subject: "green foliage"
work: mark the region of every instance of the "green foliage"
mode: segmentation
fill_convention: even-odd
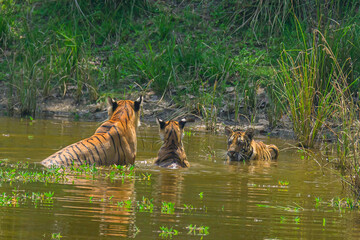
[[[278,183],[280,186],[288,186],[289,184],[289,182],[287,181],[279,180]]]
[[[175,203],[169,202],[162,202],[161,212],[167,214],[174,214],[175,209],[174,207]]]
[[[162,95],[166,94],[181,108],[201,116],[208,129],[215,131],[217,126],[217,118],[220,114],[234,116],[232,120],[239,121],[242,116],[251,123],[256,121],[259,105],[257,96],[259,90],[266,89],[269,100],[266,111],[271,125],[275,127],[283,112],[291,112],[295,132],[303,145],[312,146],[324,122],[335,108],[332,104],[340,93],[339,88],[344,87],[354,96],[359,88],[360,65],[356,63],[360,51],[359,2],[354,0],[312,1],[287,0],[283,1],[255,0],[244,2],[232,0],[228,1],[184,1],[179,5],[176,1],[116,0],[102,1],[96,0],[30,1],[0,0],[2,14],[0,18],[0,39],[2,56],[0,60],[0,79],[5,82],[9,114],[17,107],[22,115],[35,115],[38,99],[55,93],[94,101],[102,99],[106,95],[126,95],[135,91],[153,90]],[[344,130],[340,138],[345,143],[349,141],[349,133]],[[332,84],[334,80],[342,85]]]
[[[178,230],[174,229],[172,228],[174,227],[169,228],[164,226],[160,226],[160,229],[161,231],[159,235],[162,239],[166,238],[164,239],[168,238],[172,239],[172,237],[178,235]]]
[[[32,193],[24,192],[19,192],[18,190],[14,189],[11,194],[4,192],[0,195],[0,206],[14,207],[18,207],[21,205],[26,205],[30,204],[34,206],[35,208],[39,207],[39,205],[48,207],[52,205],[53,203],[53,198],[54,192],[46,192],[42,193],[38,192],[30,192]]]
[[[66,0],[61,3],[52,1],[28,2],[5,1],[6,17],[0,21],[0,28],[5,39],[9,39],[3,50],[9,52],[5,59],[4,72],[10,72],[6,79],[9,95],[9,111],[15,103],[20,103],[22,115],[33,114],[36,107],[36,101],[39,97],[47,96],[57,90],[63,95],[69,94],[77,98],[84,96],[93,101],[98,98],[99,92],[126,88],[135,82],[145,89],[150,88],[162,94],[185,85],[193,86],[184,93],[199,96],[194,105],[187,105],[190,111],[196,110],[211,123],[218,113],[217,109],[222,103],[220,96],[227,85],[233,85],[239,75],[242,79],[237,85],[242,86],[249,73],[243,74],[250,66],[260,61],[252,61],[259,56],[264,56],[264,50],[229,38],[224,32],[218,31],[215,22],[206,22],[193,10],[200,11],[202,2],[196,6],[189,2],[184,8],[177,8],[171,4],[142,1],[74,1]],[[216,89],[216,93],[208,95],[207,89]],[[26,21],[19,21],[26,16],[32,16]],[[206,103],[202,104],[203,99],[209,99]],[[217,89],[213,86],[216,81],[218,85]],[[21,18],[14,18],[15,13]],[[254,54],[256,49],[261,54]],[[251,72],[254,77],[259,74]],[[206,86],[199,90],[200,85]],[[176,103],[183,104],[182,100]]]
[[[51,238],[52,239],[57,239],[58,240],[62,238],[64,236],[61,236],[61,233],[52,233]]]
[[[199,196],[202,201],[203,197],[203,192],[200,192],[199,195]]]
[[[344,97],[348,90],[348,79],[344,67],[338,60],[323,34],[316,30],[313,33],[313,38],[309,41],[298,23],[299,35],[303,43],[303,47],[299,50],[288,50],[284,49],[279,61],[280,69],[277,78],[276,86],[278,98],[283,102],[285,111],[289,111],[292,119],[294,131],[301,145],[307,147],[312,147],[319,132],[327,119],[331,119],[339,101],[344,102],[348,101]],[[325,67],[329,67],[330,71],[323,72],[318,70]]]
[[[191,224],[186,227],[188,230],[188,235],[204,236],[209,235],[209,227],[207,226],[201,226],[197,227],[197,225],[193,225]]]

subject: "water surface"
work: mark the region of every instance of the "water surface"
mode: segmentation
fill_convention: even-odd
[[[112,181],[108,178],[75,177],[72,181],[50,184],[0,181],[0,194],[44,192],[54,191],[53,203],[30,203],[11,206],[0,206],[0,239],[51,239],[51,233],[61,233],[64,239],[161,239],[160,227],[164,226],[179,231],[172,239],[242,239],[358,239],[360,235],[360,219],[358,211],[344,210],[340,211],[328,204],[332,198],[344,195],[339,177],[328,169],[321,169],[314,160],[305,158],[294,149],[289,148],[289,141],[258,136],[263,142],[276,144],[281,151],[278,161],[269,163],[257,162],[250,164],[226,162],[226,137],[197,131],[190,124],[186,126],[186,130],[192,133],[184,136],[184,146],[192,168],[183,170],[174,170],[162,169],[151,165],[161,145],[157,127],[143,125],[138,132],[138,150],[135,169],[136,178],[121,179]],[[61,148],[93,134],[99,123],[93,122],[74,122],[59,120],[39,120],[33,121],[10,118],[0,118],[0,160],[10,163],[27,162],[32,166]],[[154,206],[152,211],[143,211],[135,207],[119,207],[118,203],[142,201],[143,197],[152,200]],[[208,234],[203,235],[197,231],[190,234],[187,226],[209,227]],[[174,203],[174,211],[167,213],[161,210],[163,202]],[[321,198],[321,204],[316,205],[315,198]],[[140,176],[151,176],[147,180]]]

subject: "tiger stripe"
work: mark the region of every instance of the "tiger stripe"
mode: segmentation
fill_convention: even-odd
[[[226,126],[225,128],[225,132],[228,136],[228,148],[227,153],[229,161],[237,161],[256,160],[254,159],[262,160],[266,160],[277,159],[279,155],[279,150],[274,144],[267,145],[260,141],[255,141],[253,138],[254,134],[254,130],[250,129],[243,131],[237,130],[233,131],[230,127]]]
[[[116,102],[110,98],[108,98],[108,109],[109,119],[98,127],[92,136],[70,145],[56,152],[41,162],[44,166],[49,167],[53,165],[58,166],[82,165],[84,164],[107,165],[116,164],[123,165],[134,164],[137,146],[136,133],[137,128],[140,122],[140,109],[142,100],[141,96],[137,101],[121,100]]]
[[[86,157],[85,155],[77,145],[75,145],[75,146],[79,151],[82,156],[84,156],[84,159],[85,163],[82,162],[81,158],[78,158],[78,160],[82,166],[84,164],[87,162]]]
[[[97,145],[95,145],[91,142],[89,141],[91,140],[87,140],[87,142],[93,146],[98,156],[100,156],[99,152],[96,146]],[[100,165],[103,165],[101,158],[98,160]]]
[[[163,141],[163,144],[158,152],[158,156],[155,162],[155,164],[162,167],[171,168],[185,168],[190,167],[182,142],[183,130],[187,119],[183,119],[178,122],[173,120],[165,122],[161,119],[157,119],[160,129],[160,136]]]
[[[106,166],[106,163],[108,159],[104,145],[102,141],[95,135],[94,137],[99,141],[100,145],[101,148],[104,153],[105,157],[105,160],[104,161]]]

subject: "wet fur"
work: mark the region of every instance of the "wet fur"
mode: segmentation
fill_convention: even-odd
[[[93,165],[110,165],[114,164],[123,165],[134,164],[137,146],[136,132],[137,128],[140,123],[140,109],[142,100],[142,96],[136,101],[125,100],[115,101],[111,98],[107,98],[109,119],[102,124],[91,137],[85,139],[70,145],[58,151],[42,161],[41,164],[47,167],[56,166],[64,166],[88,164]]]
[[[274,144],[267,145],[262,142],[253,140],[254,133],[254,129],[249,129],[245,131],[235,130],[234,132],[230,127],[226,126],[225,131],[228,136],[228,148],[227,153],[229,161],[235,161],[258,160],[266,160],[277,159],[279,154],[279,150]]]
[[[187,159],[184,148],[182,143],[183,129],[187,120],[184,119],[178,122],[172,120],[166,122],[160,119],[156,119],[159,125],[160,131],[160,136],[163,141],[163,144],[159,150],[157,160],[156,158],[155,164],[162,167],[171,168],[184,168],[191,167]]]

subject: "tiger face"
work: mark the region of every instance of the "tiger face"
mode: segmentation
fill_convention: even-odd
[[[262,160],[266,160],[277,159],[279,154],[279,150],[274,144],[267,145],[260,141],[256,141],[253,139],[254,135],[254,130],[250,129],[243,131],[237,130],[233,131],[230,127],[226,126],[225,128],[225,132],[228,136],[228,147],[227,154],[230,161],[241,161],[257,159]]]
[[[246,132],[235,130],[237,131],[233,131],[230,127],[226,126],[225,131],[228,136],[228,145],[227,154],[230,160],[235,161],[249,160],[251,157],[253,152],[252,151],[252,143],[254,134],[254,130],[253,129],[249,129],[245,131]]]
[[[179,167],[189,167],[189,163],[188,163],[184,148],[182,142],[183,134],[183,130],[186,123],[186,119],[182,119],[181,121],[174,121],[172,120],[168,121],[164,121],[160,119],[157,119],[157,123],[159,124],[160,137],[163,142],[163,144],[159,151],[157,160],[156,160],[155,164],[164,167],[176,168]]]

